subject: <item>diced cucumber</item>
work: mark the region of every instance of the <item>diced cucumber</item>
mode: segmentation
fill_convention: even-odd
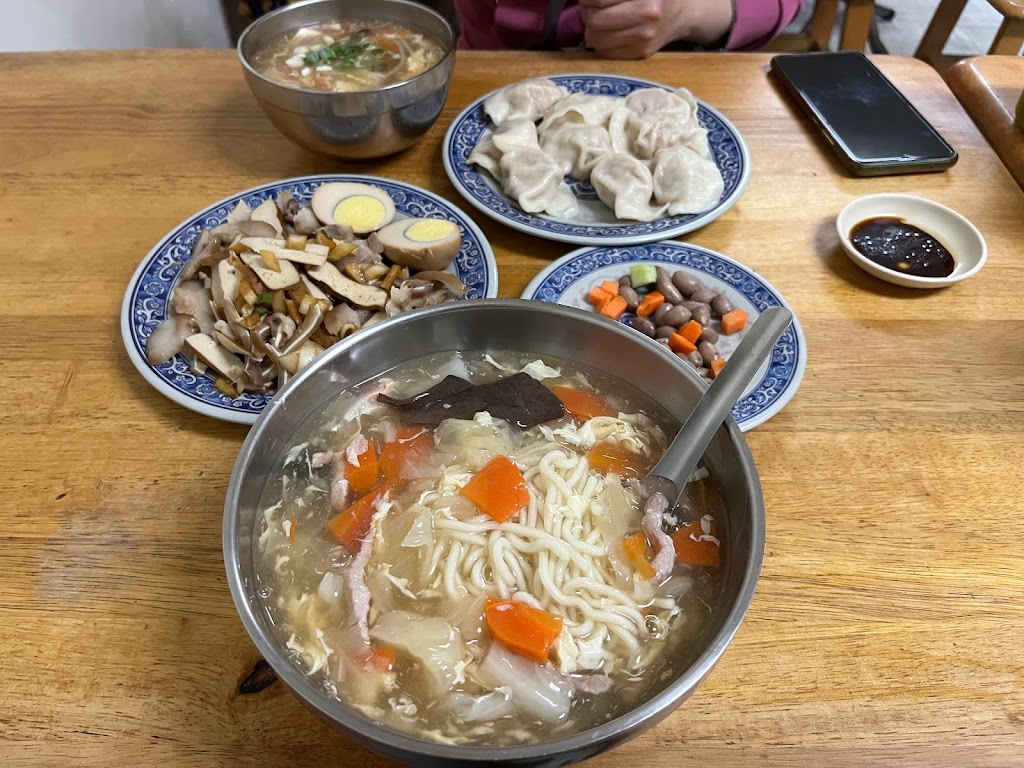
[[[657,279],[657,274],[656,269],[653,265],[643,264],[639,264],[631,267],[629,272],[631,287],[638,288],[655,283]]]

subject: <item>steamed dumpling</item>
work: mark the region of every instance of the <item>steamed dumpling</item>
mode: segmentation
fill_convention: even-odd
[[[613,111],[622,104],[622,100],[612,96],[581,93],[573,93],[555,103],[545,114],[538,131],[542,136],[546,130],[566,124],[581,124],[606,127]]]
[[[576,209],[575,197],[564,180],[564,176],[559,166],[541,150],[528,148],[514,148],[509,152],[503,154],[500,161],[500,170],[503,189],[527,213],[545,213],[558,217],[570,216]]]
[[[639,115],[654,114],[673,117],[685,122],[696,118],[696,101],[687,89],[681,88],[674,92],[669,91],[659,88],[647,88],[634,91],[625,97],[624,102],[625,107],[634,113]]]
[[[706,132],[693,120],[685,121],[658,113],[637,113],[625,107],[616,110],[612,115],[609,122],[609,132],[614,150],[621,153],[629,153],[643,160],[652,160],[658,150],[686,144],[703,155],[707,151]]]
[[[537,121],[558,101],[568,94],[566,89],[547,79],[535,79],[520,82],[506,87],[486,99],[484,103],[484,110],[495,125],[500,125],[509,119],[522,118]]]
[[[668,215],[690,214],[705,211],[717,203],[724,190],[724,182],[716,163],[684,146],[658,150],[654,161],[653,180],[653,193],[656,201],[668,205]]]
[[[623,153],[614,153],[605,156],[595,166],[591,174],[591,182],[599,198],[608,206],[613,209],[617,218],[648,222],[658,218],[664,214],[668,205],[654,206],[650,202],[653,194],[653,177],[647,166],[634,157]]]
[[[501,156],[514,148],[526,148],[539,149],[536,125],[526,118],[515,118],[508,120],[490,133],[486,134],[481,138],[468,159],[469,163],[477,165],[485,169],[493,176],[500,179],[501,172],[499,167]]]
[[[571,123],[545,132],[540,140],[540,149],[557,163],[564,174],[578,180],[586,179],[599,160],[611,151],[611,140],[606,129],[597,125],[575,124]]]

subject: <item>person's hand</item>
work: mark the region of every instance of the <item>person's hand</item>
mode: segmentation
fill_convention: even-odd
[[[704,45],[712,45],[727,33],[732,23],[732,0],[578,0],[585,31],[585,43],[602,56],[622,59],[645,58],[655,53],[672,41],[685,40]]]

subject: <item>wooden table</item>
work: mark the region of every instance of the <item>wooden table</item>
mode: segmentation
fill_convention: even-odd
[[[469,101],[501,84],[540,74],[586,70],[617,72],[688,86],[734,121],[750,145],[755,172],[745,196],[728,214],[687,239],[745,262],[782,290],[803,322],[810,351],[806,379],[787,409],[748,436],[762,476],[769,532],[762,578],[748,617],[718,667],[687,704],[654,730],[593,762],[593,766],[1007,766],[1024,764],[1024,471],[1024,254],[1024,195],[934,71],[915,59],[879,59],[880,66],[962,154],[957,167],[938,175],[859,179],[845,175],[813,128],[766,78],[767,55],[665,55],[634,64],[549,54],[460,55],[445,115],[418,146],[391,159],[359,165],[311,156],[281,138],[256,108],[231,51],[155,51],[0,56],[0,231],[5,279],[0,284],[6,396],[0,488],[0,574],[0,764],[7,766],[261,766],[390,764],[329,731],[277,682],[257,695],[238,692],[259,658],[234,611],[221,564],[220,515],[229,472],[246,430],[192,414],[155,393],[132,368],[120,339],[117,314],[129,276],[153,244],[187,215],[232,192],[275,179],[319,171],[373,172],[418,184],[457,201],[437,151],[446,126]],[[841,253],[833,217],[853,196],[880,191],[917,192],[961,211],[988,238],[989,262],[979,275],[951,289],[932,293],[896,288],[866,275]],[[516,296],[535,272],[569,249],[498,226],[466,206],[491,240],[500,263],[502,296]]]
[[[1014,121],[1016,106],[1024,91],[1024,58],[1016,56],[1001,56],[993,55],[965,59],[952,66],[946,76],[949,86],[1020,185],[1024,188],[1024,127]]]

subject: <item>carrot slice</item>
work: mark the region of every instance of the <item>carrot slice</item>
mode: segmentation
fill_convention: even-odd
[[[296,534],[296,529],[297,517],[293,516],[288,518],[287,537],[289,541],[294,541]]]
[[[326,527],[333,536],[352,553],[357,552],[369,531],[372,517],[376,510],[376,503],[386,490],[385,488],[377,488],[359,498],[327,522]]]
[[[355,457],[356,463],[345,461],[345,477],[354,493],[365,493],[376,485],[379,475],[377,451],[373,442],[368,440],[366,449],[360,454]]]
[[[485,615],[487,625],[492,637],[513,651],[540,664],[546,663],[552,646],[562,630],[562,618],[542,610],[508,600],[499,600],[489,597],[486,602]]]
[[[720,374],[726,363],[726,359],[722,358],[711,361],[710,368],[712,373],[712,377],[715,378]]]
[[[616,281],[612,280],[605,280],[600,284],[600,288],[609,294],[615,296],[619,295],[620,284]]]
[[[588,302],[596,307],[600,306],[609,300],[614,294],[609,293],[600,287],[595,287],[590,292],[587,298]]]
[[[621,477],[639,477],[645,474],[648,468],[648,463],[644,456],[630,451],[617,442],[601,442],[594,445],[587,454],[587,459],[591,468],[599,472],[615,474]]]
[[[431,436],[424,429],[418,428],[400,427],[394,440],[385,444],[380,453],[378,463],[381,474],[388,485],[395,486],[402,480],[408,478],[413,470],[424,463],[429,455],[433,444]]]
[[[598,308],[598,313],[613,320],[618,320],[625,312],[628,306],[626,300],[620,296],[613,296]]]
[[[585,421],[598,416],[614,416],[618,414],[611,409],[603,399],[594,394],[564,386],[554,386],[552,391],[562,403],[566,411],[575,417]]]
[[[720,568],[720,545],[708,537],[713,537],[717,539],[717,531],[713,521],[707,535],[703,530],[700,520],[682,525],[676,532],[671,534],[674,543],[677,560],[682,563],[697,566],[716,568]]]
[[[489,515],[499,523],[503,523],[520,512],[529,502],[529,493],[523,476],[514,463],[506,456],[499,455],[482,468],[461,490],[461,494],[470,500],[483,512]]]
[[[736,308],[722,316],[721,320],[722,332],[726,335],[731,335],[743,330],[747,322],[748,316],[742,309]]]
[[[642,579],[646,580],[651,578],[655,575],[655,571],[651,565],[647,557],[647,540],[642,530],[635,533],[626,537],[623,543],[623,548],[628,559]]]
[[[391,671],[395,668],[396,656],[394,649],[384,646],[371,645],[370,647],[357,653],[353,657],[353,662],[359,667],[368,670],[374,670],[381,673],[386,673]]]
[[[652,291],[642,298],[636,310],[636,314],[641,317],[647,317],[653,314],[665,301],[664,295],[657,291]]]
[[[693,342],[678,333],[673,333],[668,339],[669,348],[674,352],[678,354],[689,354],[697,349]]]
[[[701,324],[694,320],[690,320],[679,329],[679,334],[692,344],[696,344],[699,337],[703,331]]]

